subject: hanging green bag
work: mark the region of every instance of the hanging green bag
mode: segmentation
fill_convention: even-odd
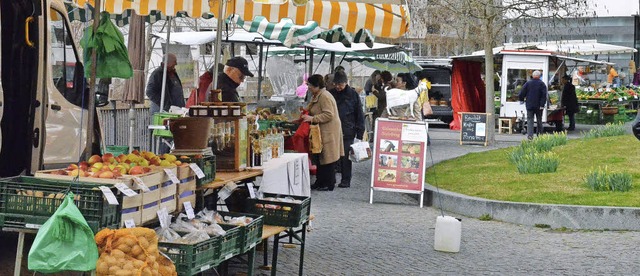
[[[95,269],[98,257],[98,250],[94,238],[93,232],[79,210],[74,203],[74,195],[70,192],[65,198],[63,202],[52,216],[42,225],[37,234],[28,255],[28,269],[34,271],[45,273],[54,273],[62,271],[90,271]]]

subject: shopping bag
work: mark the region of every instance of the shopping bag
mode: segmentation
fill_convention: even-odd
[[[351,161],[356,163],[364,161],[369,160],[372,158],[372,152],[368,142],[362,141],[354,143],[350,147],[349,154],[349,158]]]
[[[365,97],[365,108],[367,109],[376,108],[378,104],[378,100],[377,96],[373,95],[369,95]]]
[[[294,134],[292,138],[293,147],[296,152],[301,153],[308,153],[309,151],[309,145],[310,123],[308,122],[302,122]]]
[[[422,112],[424,116],[428,116],[433,114],[433,109],[432,111],[431,105],[429,101],[425,101],[423,104],[422,108]]]
[[[315,124],[311,124],[310,127],[309,141],[310,145],[310,149],[311,153],[316,154],[321,153],[323,148],[321,134],[319,125]]]
[[[28,269],[34,271],[45,273],[54,273],[62,271],[90,271],[95,269],[98,258],[98,250],[94,238],[93,232],[79,210],[74,203],[74,194],[70,192],[65,197],[62,203],[51,217],[42,225],[37,234],[28,255]]]

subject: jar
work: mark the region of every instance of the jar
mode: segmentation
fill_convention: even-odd
[[[227,106],[219,106],[220,113],[219,117],[220,116],[224,117],[229,116],[229,110]]]
[[[230,106],[230,112],[231,116],[241,116],[241,107],[239,106],[237,106],[233,105],[235,106]]]

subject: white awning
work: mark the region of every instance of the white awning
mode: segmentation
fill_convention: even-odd
[[[638,51],[636,49],[628,47],[602,43],[598,43],[597,40],[566,40],[564,41],[530,42],[522,43],[506,43],[502,46],[493,48],[493,53],[496,54],[504,50],[520,50],[524,49],[533,50],[541,50],[554,52],[559,54],[572,55],[580,55],[582,56],[589,55],[617,54],[634,53]],[[484,55],[484,50],[474,52],[470,55]]]
[[[187,32],[172,32],[170,38],[172,44],[192,45],[200,45],[214,42],[216,37],[216,32],[215,31]],[[281,41],[265,39],[262,35],[255,33],[250,33],[241,29],[237,29],[233,31],[232,35],[227,38],[223,36],[223,42],[230,41],[228,42],[249,43],[254,43],[269,44],[282,45]],[[166,41],[167,33],[158,33],[152,35]]]

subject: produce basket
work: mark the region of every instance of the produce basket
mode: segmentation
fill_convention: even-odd
[[[301,201],[301,203],[282,202],[260,199],[248,199],[248,204],[247,209],[249,213],[260,214],[264,216],[263,224],[288,227],[296,227],[300,226],[308,220],[310,213],[310,197],[284,195],[264,193],[264,197],[281,198],[290,197]]]
[[[199,157],[193,156],[179,156],[179,160],[184,163],[195,163],[198,165],[205,175],[205,177],[200,179],[196,177],[196,186],[199,187],[203,185],[213,181],[216,175],[216,158],[215,154],[210,156]]]
[[[602,111],[603,115],[614,115],[618,113],[618,107],[614,106],[612,107],[602,107]]]
[[[240,227],[241,237],[241,242],[240,246],[241,250],[241,253],[247,252],[249,250],[261,241],[262,237],[263,223],[263,217],[262,215],[242,213],[226,212],[217,212],[221,215],[224,216],[239,217],[243,216],[250,217],[253,219],[251,223]]]
[[[22,176],[0,179],[0,226],[22,228],[38,228],[51,217],[63,200],[65,192],[72,191],[76,197],[75,202],[91,229],[96,232],[103,228],[116,228],[120,227],[121,214],[120,205],[111,205],[104,199],[102,191],[94,184],[44,179]],[[120,203],[122,198],[115,188],[111,188]]]
[[[219,264],[218,260],[220,254],[221,236],[216,236],[204,241],[193,244],[187,244],[164,242],[158,242],[158,248],[174,262],[178,275],[194,275],[207,270]]]
[[[220,237],[220,252],[218,260],[218,263],[220,263],[231,258],[232,257],[241,253],[241,245],[242,241],[241,236],[241,229],[239,226],[227,225],[221,224],[220,226],[226,231],[225,235]]]

